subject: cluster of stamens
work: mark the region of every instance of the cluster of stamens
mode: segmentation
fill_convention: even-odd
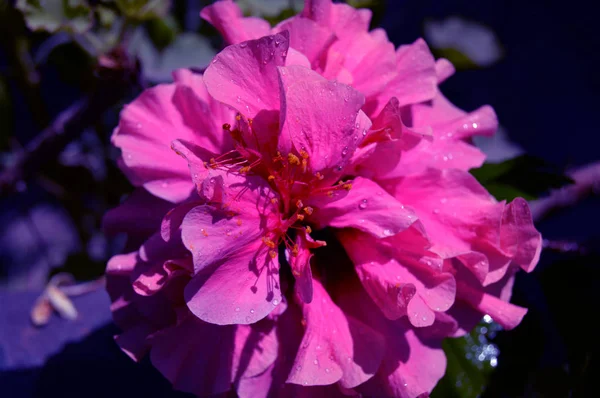
[[[289,229],[303,230],[310,235],[312,231],[311,227],[303,224],[305,217],[311,216],[314,211],[313,207],[304,205],[302,199],[298,199],[298,194],[292,195],[292,188],[299,185],[303,188],[300,195],[304,198],[324,194],[332,198],[336,190],[350,190],[353,186],[348,182],[340,181],[334,186],[318,187],[318,182],[324,180],[325,176],[320,172],[309,175],[309,153],[303,148],[296,153],[283,154],[278,150],[273,158],[265,159],[260,149],[256,150],[249,148],[246,144],[240,130],[231,128],[233,127],[227,123],[223,125],[223,129],[230,134],[236,143],[235,149],[203,163],[207,169],[219,169],[242,174],[247,174],[253,171],[258,172],[266,172],[268,181],[279,193],[283,200],[281,204],[283,213],[290,215],[281,221],[276,229],[267,233],[261,240],[269,250],[269,255],[274,259],[277,255],[277,248],[282,242],[292,256],[297,256],[299,252],[298,246],[288,234]],[[271,203],[276,206],[280,205],[278,198],[272,198]],[[252,119],[248,119],[248,124],[253,134]],[[241,116],[237,115],[236,120],[241,121]],[[295,210],[290,209],[293,203]],[[296,199],[291,198],[296,195]]]

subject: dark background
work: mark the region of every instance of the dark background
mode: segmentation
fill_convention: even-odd
[[[66,270],[82,282],[100,277],[109,256],[120,249],[123,240],[105,238],[100,231],[101,215],[132,189],[114,165],[115,152],[109,145],[110,132],[116,124],[119,109],[150,83],[143,78],[128,86],[124,84],[117,100],[74,136],[66,149],[42,151],[22,180],[0,193],[0,395],[4,397],[163,397],[188,396],[171,392],[170,386],[147,361],[138,366],[121,353],[111,338],[118,331],[111,323],[108,298],[102,290],[73,299],[81,316],[73,323],[54,316],[46,327],[37,330],[30,325],[29,311],[51,275]],[[409,43],[423,35],[424,20],[441,20],[454,15],[486,25],[497,35],[505,56],[491,67],[464,67],[442,85],[443,93],[462,109],[472,110],[486,103],[493,106],[510,140],[559,174],[600,160],[597,106],[600,102],[598,17],[589,1],[441,1],[399,0],[382,2],[374,6],[376,25],[385,28],[395,45]],[[538,221],[537,227],[549,242],[566,241],[572,244],[565,250],[545,249],[534,273],[518,275],[512,301],[530,310],[520,327],[488,337],[500,351],[497,368],[474,366],[466,360],[451,364],[461,379],[444,379],[435,395],[439,397],[477,396],[482,387],[482,397],[595,397],[598,359],[597,336],[594,320],[600,306],[599,250],[600,201],[597,186],[591,195]],[[71,42],[55,45],[60,34],[30,33],[11,9],[11,26],[0,19],[0,148],[6,171],[15,157],[51,121],[81,99],[98,92],[98,68],[94,68],[95,60]],[[219,47],[213,31],[195,19],[202,1],[174,1],[170,13],[181,31],[200,31]],[[23,66],[16,60],[25,41],[33,58],[44,56],[44,46],[51,47],[44,62],[36,63],[37,84],[27,84]],[[146,30],[154,29],[155,22],[144,22]],[[117,78],[130,83],[129,76]]]

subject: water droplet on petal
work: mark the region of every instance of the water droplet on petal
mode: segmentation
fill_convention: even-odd
[[[255,312],[252,308],[250,311],[251,315],[252,314]]]
[[[346,145],[342,151],[342,156],[346,156],[348,153],[348,148]]]
[[[387,229],[386,228],[383,232],[384,235],[387,236],[392,236],[393,234],[393,232],[391,230]]]
[[[240,311],[240,307],[236,307],[235,310],[237,312],[239,312]]]
[[[359,209],[363,210],[367,208],[367,203],[368,203],[367,199],[363,199],[360,203],[358,207],[359,207]]]
[[[317,359],[316,359],[312,362],[316,365],[318,365],[318,363],[319,363]]]
[[[326,368],[325,371],[326,373],[330,373],[330,369],[328,368]]]
[[[277,306],[279,304],[279,300],[275,299],[272,301],[273,306]]]

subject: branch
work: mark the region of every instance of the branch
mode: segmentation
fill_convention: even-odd
[[[98,121],[105,112],[120,101],[138,82],[139,69],[137,64],[130,61],[122,50],[116,50],[110,54],[99,58],[99,66],[96,73],[97,79],[96,89],[89,95],[79,100],[64,111],[45,129],[28,144],[23,151],[14,155],[14,160],[5,170],[0,173],[0,195],[7,194],[14,191],[20,182],[32,176],[46,163],[56,158],[68,143],[79,136],[84,130]]]
[[[596,162],[567,173],[575,182],[575,183],[553,191],[547,197],[530,202],[530,206],[533,219],[537,221],[549,214],[564,208],[572,206],[593,195],[597,195],[600,190],[600,162]]]

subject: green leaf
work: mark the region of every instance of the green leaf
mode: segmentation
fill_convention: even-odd
[[[450,61],[457,70],[474,69],[481,68],[465,54],[458,49],[450,48],[432,48],[431,50],[436,58],[445,58]]]
[[[564,174],[554,166],[549,164],[543,160],[529,155],[523,155],[498,163],[487,163],[477,169],[471,170],[471,174],[493,195],[499,200],[511,200],[518,196],[528,200],[533,200],[553,189],[559,188],[565,185],[573,183],[573,180]]]
[[[278,14],[274,16],[272,16],[264,15],[263,18],[268,21],[271,25],[272,26],[274,26],[286,19],[287,19],[297,14],[296,10],[292,8],[285,8]]]
[[[165,16],[170,8],[170,0],[116,0],[116,3],[123,15],[132,20],[137,21],[144,21]]]
[[[82,33],[90,29],[93,23],[93,14],[86,0],[17,0],[16,7],[24,14],[27,25],[31,30],[38,31],[57,32],[55,31],[62,30],[74,33]]]
[[[431,394],[431,398],[476,398],[483,392],[489,380],[490,375],[497,363],[498,349],[495,345],[489,342],[501,328],[498,324],[493,323],[489,317],[487,322],[482,321],[470,334],[460,338],[446,338],[442,344],[447,360],[446,373]]]
[[[170,15],[164,18],[156,18],[152,19],[145,25],[150,39],[159,51],[164,49],[174,42],[180,29],[174,17]]]

